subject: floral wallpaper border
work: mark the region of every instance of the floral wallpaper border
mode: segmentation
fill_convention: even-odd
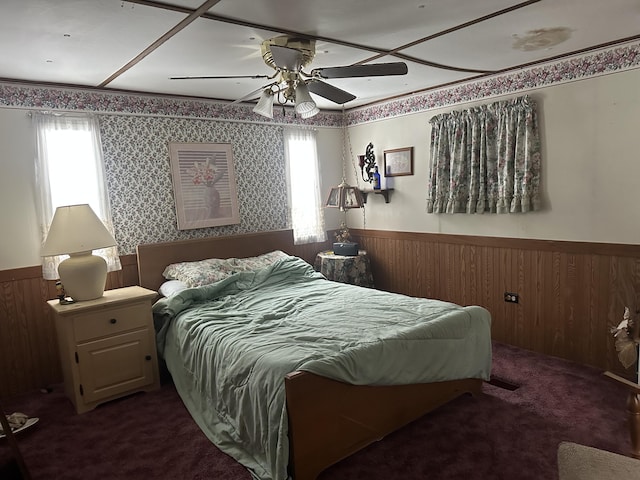
[[[446,87],[346,111],[346,121],[348,125],[359,124],[507,94],[513,94],[529,90],[617,72],[640,67],[640,42],[636,41],[618,45],[544,64]],[[253,112],[251,105],[228,105],[227,103],[202,99],[173,97],[160,95],[127,93],[78,87],[57,87],[15,82],[0,82],[0,106],[60,110],[80,110],[96,112],[178,117],[257,123],[286,124],[297,124],[330,127],[342,127],[342,111],[323,111],[312,119],[303,120],[294,116],[290,108],[284,116],[279,116],[271,120],[260,118]]]
[[[271,120],[259,116],[252,111],[253,106],[236,104],[232,105],[219,101],[143,93],[128,93],[79,87],[53,87],[28,83],[27,82],[0,82],[0,107],[16,107],[45,110],[59,110],[70,111],[79,110],[110,114],[130,114],[201,119],[282,125],[305,125],[335,127],[342,127],[342,111],[322,111],[311,119],[304,120],[294,116],[293,108],[285,108],[285,115],[277,115]]]
[[[457,85],[401,98],[367,107],[357,108],[346,112],[347,125],[361,124],[383,119],[440,108],[466,102],[480,100],[507,94],[513,94],[537,88],[550,86],[613,73],[640,67],[640,43],[624,44],[577,56],[569,57],[550,63],[477,80],[461,83]]]

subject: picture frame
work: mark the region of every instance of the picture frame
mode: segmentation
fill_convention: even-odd
[[[177,229],[182,230],[220,226],[240,223],[236,181],[231,143],[189,143],[169,142],[169,152],[177,222]]]
[[[413,147],[406,147],[394,149],[384,151],[384,173],[385,177],[403,176],[414,175],[413,166]]]

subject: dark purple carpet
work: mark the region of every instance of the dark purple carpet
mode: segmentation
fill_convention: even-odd
[[[323,472],[320,480],[455,479],[557,479],[556,453],[559,442],[565,440],[628,455],[630,446],[625,413],[626,389],[603,377],[598,370],[495,343],[493,373],[496,379],[519,385],[515,391],[485,383],[483,395],[476,397],[464,396],[426,416]],[[37,425],[18,434],[17,439],[33,479],[191,479],[250,480],[251,476],[243,467],[214,447],[190,418],[171,383],[166,381],[158,392],[138,394],[105,404],[86,414],[77,415],[57,384],[51,393],[35,393],[3,402],[6,412],[20,411],[41,418]],[[5,441],[0,441],[0,465],[8,464],[9,450]],[[0,478],[11,478],[9,467],[3,467]]]

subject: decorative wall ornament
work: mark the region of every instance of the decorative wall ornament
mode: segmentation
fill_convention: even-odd
[[[413,175],[413,147],[407,147],[403,148],[399,148],[384,151],[384,173],[385,177],[404,176]]]
[[[365,155],[359,155],[359,166],[361,171],[361,175],[364,181],[371,183],[373,182],[373,173],[376,166],[375,161],[375,155],[373,151],[374,146],[371,142],[366,146]]]
[[[185,143],[169,142],[169,149],[178,229],[184,230],[240,223],[235,173],[231,143]]]

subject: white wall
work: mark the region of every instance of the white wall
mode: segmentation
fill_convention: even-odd
[[[31,125],[31,119],[24,110],[14,109],[0,109],[0,164],[1,168],[0,179],[0,225],[2,225],[2,234],[0,238],[0,269],[9,269],[40,264],[39,250],[40,245],[34,194],[35,176],[34,160],[35,156],[35,138]]]
[[[640,69],[623,72],[540,89],[528,92],[538,103],[542,150],[542,182],[544,209],[535,213],[499,215],[426,214],[426,193],[429,169],[430,118],[437,114],[507,98],[503,97],[354,126],[350,128],[350,138],[355,154],[363,154],[368,143],[374,144],[377,163],[382,167],[384,150],[414,146],[414,176],[393,177],[394,189],[389,205],[378,195],[370,195],[365,210],[366,228],[389,230],[561,240],[640,244],[640,213],[637,183],[640,179],[640,155],[638,146],[640,135]],[[363,227],[363,213],[351,211],[349,215],[349,227]],[[349,180],[353,183],[353,166],[348,166]]]
[[[332,187],[338,185],[342,179],[342,148],[343,134],[341,129],[331,128],[318,128],[317,143],[319,166],[321,181],[321,200],[323,204],[326,200],[329,192]],[[340,224],[343,218],[342,214],[336,208],[328,208],[324,210],[325,214],[326,229],[336,229]]]

